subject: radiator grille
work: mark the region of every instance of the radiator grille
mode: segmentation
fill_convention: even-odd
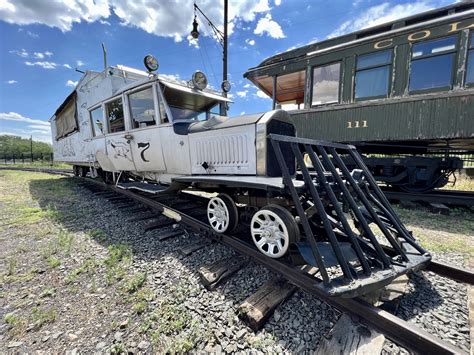
[[[195,165],[200,166],[205,162],[211,166],[215,167],[234,166],[245,166],[249,164],[249,146],[248,137],[245,135],[231,135],[222,137],[204,138],[198,139],[195,146],[196,150],[195,155],[196,156]]]

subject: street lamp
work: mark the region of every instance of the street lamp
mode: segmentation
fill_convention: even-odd
[[[223,96],[227,98],[227,93],[230,89],[230,84],[227,79],[227,51],[228,45],[227,41],[228,35],[228,0],[224,0],[224,28],[223,32],[218,29],[203,12],[195,2],[194,5],[194,12],[195,16],[192,24],[193,28],[190,33],[193,39],[198,39],[200,35],[198,29],[197,15],[197,11],[205,18],[209,26],[213,31],[216,37],[221,45],[223,49],[223,79],[221,87],[223,92]],[[220,115],[226,115],[227,111],[226,103],[222,103],[220,106]]]

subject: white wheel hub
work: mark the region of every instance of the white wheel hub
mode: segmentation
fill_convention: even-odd
[[[274,258],[282,257],[287,251],[289,246],[289,235],[287,227],[281,218],[273,211],[263,209],[255,213],[251,221],[251,232],[252,238],[259,251],[268,256]]]
[[[217,232],[222,233],[226,231],[229,226],[230,220],[230,215],[227,207],[225,203],[222,199],[218,197],[214,197],[209,201],[207,209],[207,213],[209,222],[212,228]]]

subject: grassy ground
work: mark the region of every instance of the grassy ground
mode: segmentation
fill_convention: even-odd
[[[450,181],[450,183],[449,183],[444,187],[441,189],[453,190],[470,191],[474,191],[474,179],[469,177],[466,175],[457,175],[455,181],[451,176]]]
[[[32,163],[30,162],[21,163],[21,162],[17,161],[16,164],[4,164],[4,162],[0,161],[0,167],[8,167],[29,168],[46,168],[44,169],[50,168],[61,169],[72,170],[72,166],[71,165],[60,162],[53,162],[53,165],[49,162],[45,161],[36,161]]]

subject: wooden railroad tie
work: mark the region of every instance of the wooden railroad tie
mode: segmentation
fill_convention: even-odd
[[[447,206],[441,203],[429,203],[428,206],[429,210],[433,213],[445,215],[449,215],[450,213],[450,208]]]
[[[296,289],[296,287],[285,280],[279,279],[265,282],[258,290],[247,298],[239,307],[237,311],[239,318],[243,320],[252,330],[257,331],[263,327],[265,323],[273,314],[276,308],[292,296]]]
[[[92,191],[93,194],[103,196],[108,196],[106,195],[112,196],[116,194],[110,191],[104,190],[98,190],[96,191]]]
[[[206,240],[202,240],[192,244],[188,245],[185,246],[180,249],[180,251],[183,255],[188,256],[195,252],[196,251],[201,249],[209,245],[210,245],[210,241]]]
[[[184,234],[184,232],[181,228],[177,228],[172,230],[171,230],[164,233],[156,236],[159,241],[163,241],[170,238],[180,235]]]
[[[127,197],[114,197],[110,198],[107,198],[108,201],[114,204],[123,203],[121,202],[132,201]]]
[[[147,232],[156,229],[172,225],[177,223],[174,219],[170,219],[165,217],[160,217],[157,222],[154,222],[149,224],[145,226],[145,232]]]
[[[323,338],[315,354],[319,355],[334,354],[350,354],[365,355],[380,354],[382,350],[385,341],[385,337],[381,334],[360,324],[356,321],[352,320],[348,314],[343,314],[336,324],[329,333],[328,338]]]
[[[378,307],[389,312],[394,313],[398,310],[399,304],[403,295],[405,294],[408,286],[409,279],[407,275],[403,275],[393,280],[389,285],[382,288],[361,296],[361,298],[377,307]]]
[[[151,219],[158,218],[161,216],[159,213],[154,212],[150,212],[148,213],[142,214],[132,218],[127,221],[130,222],[135,222],[147,220]]]
[[[222,259],[218,261],[211,264],[206,265],[199,267],[198,272],[202,283],[207,290],[214,290],[218,285],[226,280],[245,265],[247,262],[246,258],[237,255],[228,258]]]

